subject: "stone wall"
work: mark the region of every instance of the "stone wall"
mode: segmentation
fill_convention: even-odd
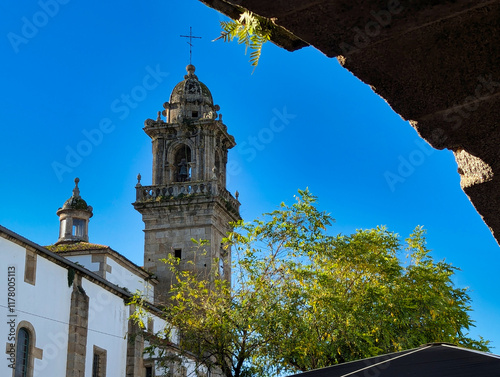
[[[160,261],[169,254],[175,255],[176,250],[180,250],[181,258],[179,267],[184,270],[193,271],[201,277],[206,277],[212,268],[219,268],[213,265],[213,259],[220,257],[222,239],[230,229],[229,223],[239,219],[239,215],[228,210],[223,201],[219,196],[188,197],[180,199],[154,202],[135,203],[136,208],[142,213],[145,226],[145,260],[144,267],[149,271],[157,276],[159,283],[155,290],[155,302],[160,303],[164,300],[173,282],[173,276],[166,264]],[[227,251],[225,267],[225,278],[230,278],[229,264],[230,260],[230,251]],[[209,246],[199,247],[191,240],[209,240]]]
[[[76,274],[73,281],[73,290],[71,295],[68,340],[67,369],[66,377],[85,377],[85,372],[86,353],[88,326],[89,304],[89,299],[82,287],[82,277]]]
[[[500,114],[500,4],[497,0],[418,1],[378,0],[323,0],[308,2],[297,0],[284,1],[246,0],[199,0],[204,3],[234,18],[238,18],[243,7],[261,16],[274,19],[276,27],[272,37],[273,42],[291,51],[309,45],[318,49],[330,57],[337,57],[340,63],[387,101],[391,107],[414,127],[422,138],[437,149],[447,148],[455,152],[462,182],[461,186],[498,241],[500,237],[500,131],[498,125]]]

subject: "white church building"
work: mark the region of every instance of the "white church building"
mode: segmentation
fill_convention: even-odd
[[[234,138],[228,133],[209,90],[194,74],[195,66],[188,65],[185,79],[177,84],[156,120],[146,119],[144,131],[152,140],[153,164],[153,183],[143,187],[138,176],[135,207],[142,215],[145,227],[144,267],[138,266],[110,247],[89,242],[88,225],[94,211],[80,195],[77,177],[72,195],[57,212],[60,220],[59,240],[53,245],[43,247],[0,225],[0,246],[1,264],[0,281],[1,340],[5,346],[4,356],[0,358],[0,377],[126,377],[181,376],[215,376],[219,373],[183,354],[182,361],[160,368],[156,358],[144,352],[148,337],[161,332],[165,325],[160,308],[171,284],[169,269],[160,260],[170,253],[180,259],[180,268],[193,268],[200,272],[219,267],[230,280],[231,253],[221,247],[222,238],[230,229],[229,222],[239,220],[239,201],[226,190],[227,150],[235,146]],[[147,303],[147,327],[143,330],[129,318],[135,307],[126,304],[136,291],[142,291]],[[207,254],[197,255],[192,249],[192,238],[209,240]],[[164,340],[172,354],[178,352],[176,335]]]

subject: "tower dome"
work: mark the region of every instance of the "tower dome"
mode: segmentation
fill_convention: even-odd
[[[164,114],[168,123],[181,123],[185,120],[209,119],[211,120],[216,118],[216,112],[220,108],[216,105],[214,106],[211,92],[206,85],[202,83],[194,73],[196,68],[190,64],[186,67],[187,75],[184,76],[184,80],[178,83],[174,88],[171,94],[169,102],[164,103]]]

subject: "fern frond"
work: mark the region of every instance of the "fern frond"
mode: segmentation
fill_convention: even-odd
[[[240,16],[238,20],[224,21],[220,22],[222,30],[221,35],[218,39],[222,38],[225,42],[229,42],[236,38],[238,39],[238,44],[245,44],[245,55],[250,47],[251,52],[250,55],[250,63],[255,68],[258,64],[261,54],[263,44],[270,40],[272,31],[272,21],[256,16],[251,12],[245,11]]]

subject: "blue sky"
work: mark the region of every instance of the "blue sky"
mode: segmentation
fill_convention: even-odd
[[[189,47],[182,35],[188,34],[191,25],[194,34],[203,38],[194,41],[193,60],[198,78],[209,87],[226,125],[238,144],[229,154],[228,188],[231,192],[240,191],[241,216],[247,221],[275,208],[282,201],[291,202],[298,189],[307,187],[319,198],[320,208],[331,213],[336,220],[332,233],[350,233],[358,229],[384,225],[404,238],[419,224],[428,230],[428,245],[436,259],[443,259],[462,269],[455,278],[457,286],[470,287],[477,327],[471,331],[472,336],[482,335],[499,347],[500,331],[496,325],[500,312],[499,247],[459,185],[457,167],[451,152],[434,150],[419,138],[411,126],[391,110],[390,106],[337,62],[310,48],[290,53],[269,43],[264,46],[261,62],[253,74],[243,46],[210,41],[220,35],[219,21],[226,18],[194,0],[151,1],[142,3],[125,0],[120,3],[65,1],[15,2],[10,0],[0,5],[0,78],[3,90],[0,96],[0,122],[2,129],[0,144],[0,224],[42,245],[53,244],[58,238],[57,210],[71,194],[74,177],[79,177],[82,197],[95,209],[90,224],[90,241],[110,246],[142,266],[143,244],[143,222],[131,204],[135,199],[136,175],[141,172],[143,185],[151,184],[151,143],[142,129],[146,118],[155,118],[176,83],[182,80],[189,60]]]

